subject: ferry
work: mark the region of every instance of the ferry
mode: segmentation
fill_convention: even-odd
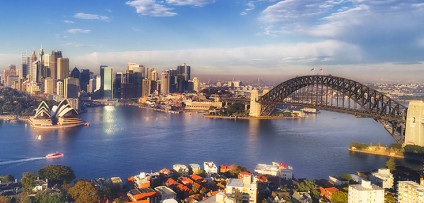
[[[59,153],[54,153],[46,155],[47,160],[48,159],[51,159],[63,157],[63,154]]]

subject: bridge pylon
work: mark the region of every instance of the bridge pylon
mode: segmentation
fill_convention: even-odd
[[[250,110],[249,115],[252,117],[259,117],[261,116],[262,104],[261,105],[258,101],[259,97],[259,93],[257,89],[251,91],[250,106]],[[269,90],[263,90],[262,96],[269,92]]]
[[[407,114],[406,122],[405,137],[405,141],[403,145],[418,145],[422,147],[424,147],[424,102],[415,100],[409,103]]]

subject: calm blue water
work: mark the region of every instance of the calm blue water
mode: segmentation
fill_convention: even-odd
[[[376,169],[385,165],[386,157],[350,153],[347,149],[350,142],[355,142],[390,144],[395,141],[376,121],[366,118],[357,118],[351,115],[324,111],[317,115],[297,120],[231,120],[207,119],[196,113],[187,113],[176,115],[128,106],[88,108],[88,112],[81,115],[84,120],[90,122],[91,126],[68,130],[53,130],[35,131],[24,123],[0,122],[0,174],[11,174],[19,178],[23,172],[30,171],[35,172],[45,165],[58,164],[72,166],[78,178],[91,178],[120,176],[126,178],[142,171],[157,171],[165,167],[170,169],[176,163],[184,164],[197,163],[203,165],[203,161],[213,161],[217,164],[236,164],[245,166],[252,171],[257,163],[283,162],[294,167],[294,177],[326,178],[330,175],[335,175],[363,170]],[[41,159],[45,154],[59,152],[64,154],[64,158],[52,160]]]

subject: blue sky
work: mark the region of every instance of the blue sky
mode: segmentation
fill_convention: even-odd
[[[70,58],[71,67],[89,68],[96,72],[101,64],[112,66],[117,70],[123,70],[127,62],[135,62],[161,70],[172,68],[179,64],[186,62],[191,65],[195,74],[268,75],[297,75],[310,74],[311,67],[322,67],[326,73],[370,80],[424,80],[424,1],[412,0],[262,0],[117,0],[110,1],[100,0],[41,0],[37,1],[21,0],[1,0],[0,5],[0,69],[5,69],[10,64],[19,64],[21,52],[36,50],[42,45],[46,53],[54,49],[62,50],[64,56]]]

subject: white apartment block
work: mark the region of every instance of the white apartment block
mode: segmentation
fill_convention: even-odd
[[[219,171],[218,172],[218,167],[212,162],[204,162],[204,167],[205,173],[210,174],[218,173]]]
[[[249,176],[245,175],[242,179],[229,179],[227,185],[226,184],[225,194],[223,193],[217,194],[216,201],[218,203],[218,202],[225,203],[230,203],[243,202],[256,203],[257,201],[257,196],[258,190],[256,178],[251,177],[253,176]]]
[[[387,188],[391,188],[393,187],[394,179],[393,175],[388,168],[381,168],[383,169],[378,169],[378,172],[375,172],[371,174],[369,178],[372,184],[374,184],[381,187],[385,189]]]
[[[272,165],[262,164],[258,164],[255,169],[254,171],[257,173],[264,175],[270,175],[280,177],[284,179],[292,179],[293,177],[293,169],[292,167],[285,164],[280,163],[272,162]]]
[[[399,181],[398,184],[398,202],[401,203],[424,203],[424,186],[412,181]]]
[[[183,176],[188,176],[189,174],[189,169],[186,165],[176,164],[174,165],[173,166],[173,170],[175,170],[175,171]]]
[[[370,181],[362,180],[361,184],[349,185],[348,194],[348,203],[356,203],[360,202],[364,203],[368,202],[371,203],[384,203],[384,189],[378,186],[374,185],[372,185]]]

